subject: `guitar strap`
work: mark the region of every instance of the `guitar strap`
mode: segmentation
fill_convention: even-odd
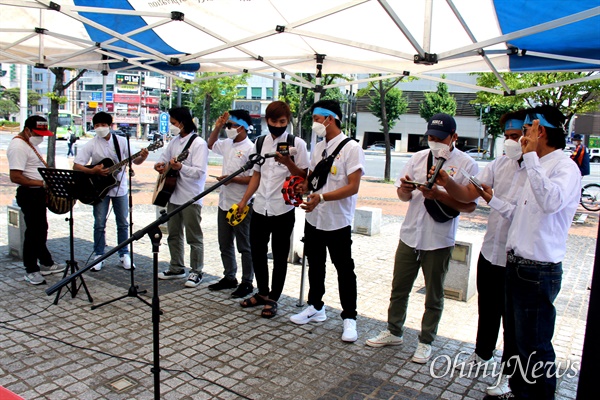
[[[113,141],[114,145],[118,160],[118,162],[121,162],[121,153],[119,144],[115,134],[113,133],[112,132]]]
[[[192,134],[190,138],[183,149],[181,153],[182,153],[189,149],[194,140],[196,139],[197,135],[198,134]]]

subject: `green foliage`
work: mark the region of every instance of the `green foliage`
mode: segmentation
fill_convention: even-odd
[[[180,87],[185,94],[182,95],[182,104],[190,108],[193,116],[198,116],[202,124],[203,118],[201,118],[206,109],[207,123],[207,128],[212,127],[217,118],[224,112],[230,109],[237,94],[237,86],[246,84],[250,75],[246,74],[234,76],[230,76],[222,73],[197,73],[196,78],[211,78],[206,80],[190,82],[180,81],[175,81],[175,86]],[[170,95],[177,96],[176,90]]]
[[[444,82],[439,82],[437,86],[437,92],[428,92],[424,93],[424,99],[419,108],[419,115],[427,122],[434,114],[441,113],[448,114],[454,116],[456,112],[456,101],[454,97],[449,94],[448,87]],[[444,74],[441,78],[445,78]]]
[[[11,121],[5,120],[0,120],[0,126],[9,127],[18,127],[20,126],[20,122]]]
[[[599,111],[600,103],[600,80],[596,79],[591,81],[573,84],[547,89],[543,89],[533,92],[521,93],[514,96],[505,96],[482,91],[477,93],[477,98],[473,103],[487,104],[493,106],[497,105],[517,107],[532,107],[539,104],[553,106],[559,108],[567,118],[566,126],[574,114]],[[509,88],[517,90],[546,85],[586,77],[598,74],[597,72],[557,72],[553,73],[500,73]],[[494,74],[490,73],[478,73],[477,85],[504,91],[504,89]]]
[[[0,95],[0,115],[7,119],[8,119],[10,114],[15,114],[19,112],[20,108],[20,88],[10,88],[3,91]],[[27,94],[28,98],[27,100],[29,106],[33,105],[37,105],[41,97],[39,94],[32,90],[28,90]]]
[[[393,129],[400,116],[405,113],[408,107],[408,100],[403,96],[403,92],[399,88],[391,87],[385,95],[385,106],[387,123],[389,130]],[[382,125],[381,131],[385,133],[383,127],[384,126],[383,119],[383,113],[382,104],[378,95],[370,95],[371,102],[368,106],[369,111],[379,119],[379,121]]]
[[[504,135],[504,127],[500,125],[500,117],[506,113],[517,110],[522,107],[510,104],[506,105],[499,104],[487,107],[486,105],[475,104],[474,107],[477,113],[479,120],[479,115],[481,115],[481,122],[486,128],[487,134],[491,134],[494,139]]]
[[[68,100],[66,96],[57,95],[56,93],[52,92],[48,92],[43,95],[48,98],[52,101],[56,101],[59,105],[63,105],[67,103]]]

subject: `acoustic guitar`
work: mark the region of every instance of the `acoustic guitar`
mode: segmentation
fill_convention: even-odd
[[[179,175],[179,170],[172,170],[170,163],[169,163],[162,174],[159,175],[157,181],[155,190],[153,196],[153,204],[161,207],[165,207],[175,189]],[[181,162],[187,158],[189,154],[189,150],[185,149],[177,158],[177,162]]]
[[[104,167],[109,169],[109,173],[105,176],[97,175],[89,175],[89,177],[95,190],[92,193],[82,194],[79,199],[83,203],[91,205],[94,205],[100,202],[106,195],[110,189],[117,185],[120,180],[116,177],[120,172],[121,168],[127,165],[131,159],[133,160],[140,156],[141,152],[140,151],[121,161],[115,164],[112,159],[108,158],[103,159],[99,163],[92,165],[87,165],[86,168],[93,168],[98,165],[102,164]],[[162,140],[158,140],[147,147],[147,151],[153,151],[163,147],[164,144]]]

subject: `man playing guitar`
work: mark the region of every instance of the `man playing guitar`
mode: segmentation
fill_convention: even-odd
[[[94,138],[82,146],[74,160],[73,169],[86,173],[105,177],[111,171],[100,162],[104,159],[109,157],[115,164],[129,157],[127,142],[125,138],[110,133],[110,127],[113,121],[111,115],[105,112],[96,113],[92,120],[96,134]],[[121,172],[116,175],[117,179],[116,185],[108,191],[107,195],[93,205],[94,227],[94,246],[95,260],[104,254],[106,242],[105,237],[106,220],[111,199],[117,226],[117,239],[119,244],[129,238],[129,223],[128,219],[129,207],[127,196],[128,190],[128,181],[124,167]],[[119,250],[121,265],[126,269],[131,269],[132,263],[127,246]],[[148,156],[148,149],[143,149],[138,157],[132,161],[136,164],[141,164]],[[91,271],[101,271],[104,261],[93,266]],[[94,167],[90,168],[85,166],[90,160]]]

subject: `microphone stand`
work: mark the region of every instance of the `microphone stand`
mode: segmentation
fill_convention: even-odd
[[[91,309],[96,309],[122,299],[129,297],[135,297],[150,307],[153,307],[150,303],[138,295],[148,293],[144,290],[138,291],[138,287],[135,283],[134,279],[134,264],[133,241],[130,244],[130,258],[131,262],[130,269],[130,286],[127,294],[113,299],[97,305],[92,306]],[[128,186],[129,216],[129,230],[130,238],[133,234],[133,215],[132,210],[133,206],[132,191],[132,178],[134,174],[132,167],[132,163],[130,141],[130,135],[126,134],[127,143],[127,147],[129,159],[128,164],[128,180],[129,188]]]
[[[48,297],[87,271],[97,264],[131,243],[140,239],[147,233],[152,243],[153,255],[153,285],[152,308],[153,342],[153,366],[150,371],[154,374],[154,399],[160,400],[160,354],[159,335],[160,309],[160,302],[158,294],[158,255],[160,243],[162,236],[159,226],[169,221],[169,219],[217,188],[226,183],[238,175],[252,168],[255,164],[259,165],[263,165],[266,158],[258,154],[252,154],[244,166],[227,177],[201,193],[169,213],[164,210],[161,211],[161,216],[152,223],[132,234],[129,239],[121,243],[91,263],[69,276],[64,278],[49,288],[45,291]]]

